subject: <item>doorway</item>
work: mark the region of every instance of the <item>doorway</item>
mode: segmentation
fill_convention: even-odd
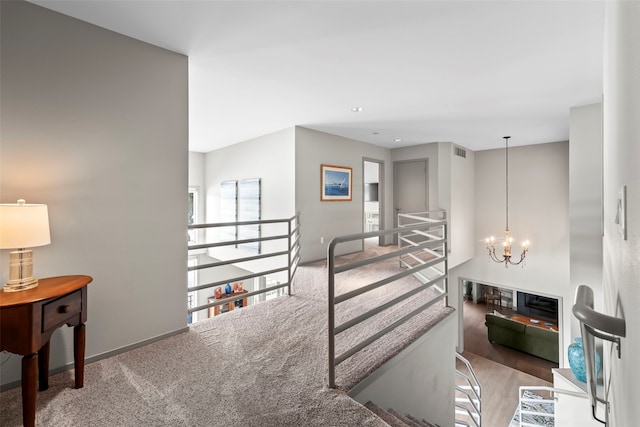
[[[398,227],[398,219],[397,215],[401,213],[416,213],[428,211],[428,159],[420,159],[418,160],[398,161],[394,162],[394,227]],[[394,236],[394,243],[397,244],[397,236]]]
[[[530,318],[539,319],[540,325],[552,325],[546,321],[552,322],[557,328],[562,326],[562,298],[557,296],[538,296],[546,301],[555,301],[557,309],[554,315],[542,312],[532,312],[530,307],[524,307],[523,296],[532,295],[521,289],[460,277],[457,285],[459,326],[457,351],[462,351],[463,355],[467,353],[471,353],[482,358],[501,364],[552,383],[552,369],[560,367],[558,363],[536,356],[499,343],[491,343],[488,339],[485,317],[488,313],[502,317],[510,318],[517,322],[524,322],[523,318]],[[486,300],[488,288],[493,288],[500,291],[500,302]],[[559,359],[562,360],[563,339],[561,330],[557,335],[558,343]],[[537,327],[537,323],[532,323],[533,327]]]
[[[379,160],[363,158],[363,232],[367,233],[384,229],[383,210],[384,162]],[[385,245],[384,236],[380,236],[369,239],[367,242],[363,242],[363,245],[367,243],[381,246]]]

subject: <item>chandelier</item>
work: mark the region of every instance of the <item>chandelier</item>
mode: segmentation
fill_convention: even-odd
[[[508,166],[509,162],[508,151],[508,141],[511,136],[504,136],[506,148],[505,153],[506,164],[505,185],[506,191],[506,221],[504,246],[504,250],[501,256],[496,255],[496,249],[494,245],[495,238],[492,236],[486,239],[486,246],[491,260],[498,263],[504,263],[507,268],[509,264],[514,265],[521,264],[525,259],[528,250],[529,242],[527,241],[523,242],[523,247],[520,258],[517,262],[512,261],[512,252],[511,254],[513,239],[510,235],[508,217],[508,200],[509,195],[508,190]]]

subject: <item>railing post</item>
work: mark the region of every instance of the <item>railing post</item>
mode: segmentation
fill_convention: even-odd
[[[335,388],[335,307],[334,303],[335,283],[335,264],[334,253],[335,245],[333,240],[329,243],[327,256],[328,264],[328,344],[328,384],[329,388]]]
[[[443,247],[444,265],[444,271],[447,273],[444,279],[444,287],[445,295],[444,302],[445,306],[449,306],[449,285],[448,252],[448,238],[447,234],[448,230],[447,224],[446,222],[443,226],[444,249]]]
[[[288,264],[288,295],[290,296],[292,293],[292,288],[291,284],[292,280],[291,257],[291,253],[292,249],[291,245],[292,241],[292,221],[295,216],[290,218],[288,222],[288,249],[287,253],[288,259],[287,266]]]

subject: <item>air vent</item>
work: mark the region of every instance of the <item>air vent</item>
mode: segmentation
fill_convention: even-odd
[[[457,156],[464,158],[466,158],[466,150],[462,148],[458,147],[454,147],[454,154]]]

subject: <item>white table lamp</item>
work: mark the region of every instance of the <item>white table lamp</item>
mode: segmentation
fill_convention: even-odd
[[[46,245],[51,243],[50,236],[47,205],[39,204],[26,204],[25,200],[21,199],[15,204],[0,204],[0,249],[17,249],[9,253],[9,281],[3,287],[4,292],[14,292],[29,289],[38,286],[38,281],[33,275],[33,258],[32,251],[28,248]]]

